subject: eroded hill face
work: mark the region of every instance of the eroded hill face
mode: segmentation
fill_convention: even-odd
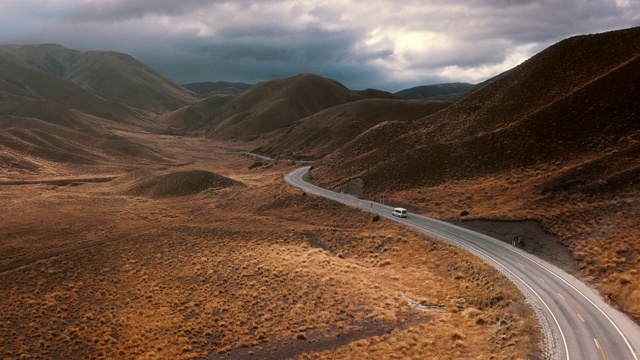
[[[385,123],[373,128],[351,143],[326,157],[312,171],[313,178],[322,185],[334,187],[354,178],[363,179],[365,197],[374,198],[383,192],[394,201],[411,209],[441,218],[458,219],[463,210],[473,218],[514,219],[539,219],[547,230],[559,235],[561,243],[572,251],[578,271],[590,278],[596,278],[602,291],[613,294],[622,309],[640,320],[640,294],[637,268],[640,258],[637,230],[640,226],[638,218],[640,135],[640,87],[640,28],[572,38],[554,45],[442,111],[413,123]]]

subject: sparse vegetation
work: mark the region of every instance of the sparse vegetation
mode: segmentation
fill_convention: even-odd
[[[243,358],[247,356],[289,358],[346,358],[357,356],[479,357],[494,354],[501,358],[528,358],[540,353],[541,339],[532,313],[515,287],[481,261],[458,250],[385,221],[371,222],[371,215],[313,196],[303,196],[282,182],[282,174],[292,167],[285,164],[246,170],[250,160],[230,155],[223,158],[216,155],[218,165],[209,169],[248,185],[244,187],[205,190],[193,195],[158,199],[121,195],[132,184],[151,175],[141,170],[113,183],[95,183],[72,187],[25,185],[4,187],[0,196],[10,200],[6,209],[16,216],[2,221],[6,231],[1,248],[4,269],[0,274],[0,285],[6,294],[0,317],[0,357],[165,358],[187,359],[199,357]],[[411,307],[400,297],[400,293],[451,309],[422,312]],[[482,313],[474,318],[468,315],[471,306]],[[529,345],[513,347],[514,340]],[[506,325],[498,319],[514,319]],[[25,241],[26,233],[35,241]],[[44,211],[56,206],[57,212]]]

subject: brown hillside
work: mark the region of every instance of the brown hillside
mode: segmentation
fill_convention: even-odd
[[[334,185],[352,176],[361,176],[372,185],[388,186],[390,182],[407,187],[484,175],[507,169],[567,159],[586,154],[600,154],[604,150],[622,145],[620,140],[637,132],[639,128],[637,97],[640,91],[635,85],[640,75],[640,27],[624,31],[572,38],[553,46],[453,105],[398,132],[395,125],[377,127],[356,142],[327,158],[315,172],[324,183]],[[373,140],[381,137],[392,139],[383,143]],[[404,149],[402,156],[396,149]],[[398,154],[392,158],[389,153]]]
[[[640,27],[613,32],[570,38],[547,49],[446,109],[415,123],[385,123],[373,128],[351,143],[323,159],[312,172],[313,178],[323,185],[336,186],[354,178],[363,179],[365,196],[374,197],[383,192],[391,202],[404,204],[411,210],[458,221],[460,213],[471,214],[464,218],[506,220],[535,219],[547,230],[558,236],[561,248],[570,250],[574,262],[557,264],[574,270],[586,280],[594,281],[601,291],[613,294],[619,307],[640,322],[640,277],[637,272],[640,255],[639,216],[640,210],[640,102]],[[530,251],[537,251],[536,238],[530,237]]]
[[[239,82],[229,82],[219,81],[217,82],[200,82],[184,84],[182,86],[187,89],[197,94],[201,97],[209,97],[213,95],[237,95],[253,85],[245,83]]]
[[[108,173],[111,165],[116,164],[128,166],[139,162],[171,162],[167,158],[147,146],[138,143],[127,135],[146,130],[156,132],[161,131],[167,126],[152,121],[145,112],[133,109],[126,105],[108,101],[84,89],[67,79],[71,71],[75,68],[82,53],[55,45],[27,46],[0,46],[0,150],[3,154],[0,163],[3,177],[52,175],[76,167],[95,169],[99,167]],[[126,81],[114,76],[114,80],[126,87]],[[99,72],[95,69],[88,69],[82,73]],[[150,80],[146,86],[156,86]]]
[[[0,57],[16,65],[27,68],[36,72],[37,76],[47,75],[76,85],[90,93],[110,102],[124,104],[131,107],[159,113],[182,106],[195,101],[195,94],[169,80],[128,55],[115,52],[82,52],[65,48],[59,45],[51,44],[43,45],[0,45]],[[48,85],[52,83],[51,79],[47,79],[43,83]]]
[[[60,172],[65,167],[112,164],[131,164],[150,161],[159,162],[171,162],[157,151],[137,142],[126,135],[141,131],[140,127],[120,123],[86,114],[78,110],[71,110],[58,103],[48,100],[35,100],[15,102],[0,102],[0,150],[3,154],[3,158],[0,162],[3,177],[24,174],[40,175]]]
[[[80,53],[74,66],[65,78],[86,90],[110,101],[118,103],[122,103],[135,108],[151,111],[155,113],[163,113],[169,110],[175,109],[195,101],[195,94],[176,84],[128,55],[115,52],[97,52],[93,51]]]
[[[227,105],[224,113],[211,124],[211,128],[208,132],[208,137],[218,139],[234,139],[254,137],[267,132],[292,125],[295,121],[334,106],[362,99],[362,97],[336,81],[311,74],[302,74],[296,76],[259,83],[246,90]]]
[[[299,120],[287,129],[277,130],[268,144],[257,151],[273,157],[285,157],[311,159],[321,158],[352,140],[370,128],[382,122],[389,121],[408,121],[422,118],[438,111],[448,106],[448,102],[421,102],[401,100],[365,99],[333,107],[303,119]]]
[[[117,134],[94,123],[88,115],[72,111],[61,111],[49,117],[41,116],[54,120],[49,122],[33,117],[23,117],[8,115],[0,115],[0,150],[3,154],[3,160],[0,160],[0,168],[4,176],[19,174],[35,174],[44,169],[57,169],[61,163],[68,166],[101,164],[110,163],[124,163],[131,164],[148,161],[161,162],[171,161],[155,150]],[[29,109],[35,111],[36,106]]]
[[[235,97],[231,95],[213,95],[190,105],[184,106],[179,109],[159,115],[157,118],[159,122],[166,124],[181,132],[191,132],[201,130],[208,122],[220,118],[225,110],[227,104],[231,102]]]
[[[405,99],[405,98],[389,92],[376,89],[369,88],[367,89],[354,91],[358,94],[366,98],[375,99],[393,99],[398,100]]]
[[[140,123],[140,114],[134,110],[124,105],[111,103],[95,95],[88,92],[74,84],[58,77],[24,65],[12,60],[10,54],[0,52],[0,94],[6,94],[0,98],[5,103],[2,107],[7,108],[6,103],[13,104],[17,102],[49,100],[69,109],[76,109],[92,115],[123,123]]]

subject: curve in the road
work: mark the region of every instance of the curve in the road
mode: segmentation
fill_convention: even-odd
[[[574,277],[560,269],[517,248],[485,235],[438,220],[422,216],[410,214],[405,220],[391,216],[392,207],[324,189],[307,182],[303,179],[311,167],[307,166],[295,170],[285,175],[285,181],[309,193],[321,196],[375,213],[386,218],[414,228],[424,233],[441,239],[463,248],[477,255],[506,276],[518,286],[536,313],[544,332],[548,359],[607,359],[637,360],[640,352],[640,328],[625,315],[608,305],[596,292]]]

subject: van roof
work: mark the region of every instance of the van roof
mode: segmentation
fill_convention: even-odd
[[[397,207],[393,209],[395,210],[402,211],[406,211],[406,209],[405,208]]]

